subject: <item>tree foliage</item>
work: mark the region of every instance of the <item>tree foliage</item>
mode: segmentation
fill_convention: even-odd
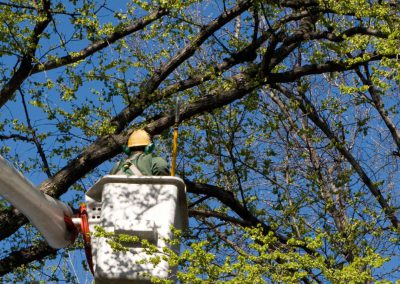
[[[109,171],[112,161],[122,158],[122,148],[133,129],[144,128],[156,137],[157,151],[169,159],[171,146],[171,128],[174,123],[174,103],[177,97],[181,98],[178,174],[186,180],[192,225],[182,241],[187,249],[180,258],[169,256],[180,265],[182,282],[258,283],[265,282],[299,283],[390,281],[399,277],[399,231],[398,160],[400,156],[399,107],[399,91],[400,5],[393,0],[267,0],[179,1],[161,0],[103,1],[17,0],[0,2],[0,52],[2,59],[0,66],[0,152],[29,178],[38,182],[40,190],[75,206],[83,200],[84,192],[100,177]],[[2,201],[0,212],[1,257],[0,272],[8,281],[78,281],[70,264],[73,248],[56,251],[48,247],[23,215]]]

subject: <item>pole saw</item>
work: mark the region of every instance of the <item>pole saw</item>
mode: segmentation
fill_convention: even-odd
[[[176,100],[175,111],[175,119],[173,135],[173,140],[172,159],[171,172],[171,176],[175,176],[176,166],[177,152],[178,144],[177,146],[178,140],[178,134],[179,116],[180,112],[179,107],[179,99],[177,96]]]

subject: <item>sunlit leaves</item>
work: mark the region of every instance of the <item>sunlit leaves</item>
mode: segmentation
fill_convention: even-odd
[[[389,1],[331,0],[311,1],[306,7],[297,1],[253,1],[249,9],[211,33],[165,75],[163,69],[186,50],[212,20],[236,5],[239,1],[122,1],[52,1],[47,15],[41,9],[41,1],[13,1],[11,5],[0,4],[2,19],[0,26],[2,62],[0,72],[2,85],[25,70],[29,71],[16,88],[15,95],[1,112],[1,152],[21,170],[44,180],[42,156],[38,152],[38,143],[55,174],[70,164],[81,160],[85,170],[70,176],[77,179],[64,181],[64,194],[71,186],[80,192],[72,201],[82,199],[81,192],[90,187],[94,180],[108,172],[107,166],[97,166],[117,153],[126,134],[131,130],[169,119],[178,96],[181,101],[182,122],[179,126],[178,172],[183,178],[216,186],[226,199],[189,193],[189,202],[199,215],[193,215],[190,231],[183,241],[188,249],[181,257],[173,256],[170,261],[180,265],[180,281],[194,283],[260,283],[264,281],[298,283],[305,277],[323,282],[373,281],[375,274],[385,277],[377,267],[385,263],[387,256],[398,255],[395,247],[396,233],[368,186],[377,187],[397,211],[398,151],[394,136],[398,125],[399,41],[398,7]],[[256,86],[249,93],[214,110],[193,111],[194,103],[206,98],[215,103],[228,92],[240,91],[246,85]],[[169,159],[171,147],[171,127],[156,130],[157,153]],[[113,41],[113,36],[146,19],[156,10],[164,13],[156,20],[121,39]],[[50,18],[51,22],[35,39],[34,26]],[[108,141],[94,152],[87,153],[95,141]],[[109,235],[116,250],[125,241]],[[253,231],[243,227],[252,227],[263,222],[265,231]],[[365,183],[359,169],[363,168],[371,183]],[[353,161],[343,155],[344,150],[353,156]],[[17,72],[22,61],[28,66]],[[287,242],[278,239],[279,234],[287,238]],[[29,273],[24,266],[20,275]],[[101,44],[101,49],[87,53]],[[301,30],[307,20],[309,28]],[[22,98],[26,99],[26,112]]]

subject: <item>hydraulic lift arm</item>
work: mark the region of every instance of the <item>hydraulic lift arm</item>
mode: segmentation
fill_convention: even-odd
[[[54,248],[62,248],[71,244],[72,234],[67,228],[64,218],[67,217],[72,218],[73,214],[72,210],[68,205],[45,194],[38,189],[30,182],[18,171],[13,167],[0,155],[0,195],[9,202],[29,219],[32,224],[37,228],[44,237],[50,246]]]

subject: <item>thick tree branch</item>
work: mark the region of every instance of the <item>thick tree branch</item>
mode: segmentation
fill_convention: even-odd
[[[223,189],[216,186],[201,183],[197,183],[187,180],[185,180],[188,192],[196,194],[201,194],[212,197],[216,198],[225,205],[227,206],[241,218],[245,222],[250,226],[256,227],[261,225],[264,233],[273,232],[276,237],[281,244],[287,244],[287,238],[272,229],[271,227],[260,220],[242,205],[234,196],[232,192]],[[316,253],[310,249],[303,245],[299,245],[298,247],[311,254]]]
[[[54,255],[58,251],[48,246],[46,242],[42,241],[36,245],[32,246],[16,251],[11,252],[8,256],[0,260],[0,277],[12,271],[17,267],[23,265],[28,264],[33,261],[41,260],[45,257],[50,255]]]
[[[299,67],[295,67],[291,70],[279,73],[270,73],[267,78],[267,83],[282,83],[293,82],[302,77],[309,75],[315,75],[324,73],[335,72],[340,72],[354,69],[367,63],[380,60],[384,57],[389,58],[395,58],[396,55],[385,56],[376,54],[369,54],[369,58],[351,62],[347,62],[341,61],[337,62],[329,61],[324,63],[316,64],[310,64]]]
[[[319,1],[315,0],[293,0],[277,1],[275,0],[273,1],[279,5],[286,7],[293,8],[297,9],[300,8],[314,7],[319,5]]]
[[[352,27],[342,32],[338,35],[333,32],[329,31],[310,31],[306,33],[299,34],[295,34],[287,38],[285,41],[286,44],[294,42],[301,41],[306,39],[311,40],[320,40],[325,39],[334,42],[341,42],[345,40],[350,37],[357,35],[367,35],[372,36],[378,38],[387,38],[390,34],[369,28],[363,27]]]
[[[232,192],[224,190],[218,187],[212,185],[197,183],[188,180],[184,180],[187,187],[187,191],[191,193],[198,194],[204,194],[204,195],[216,198],[221,202],[227,206],[246,222],[250,225],[255,226],[263,223],[253,215],[244,207],[241,204],[234,196]],[[272,229],[264,224],[266,230],[269,231]]]

